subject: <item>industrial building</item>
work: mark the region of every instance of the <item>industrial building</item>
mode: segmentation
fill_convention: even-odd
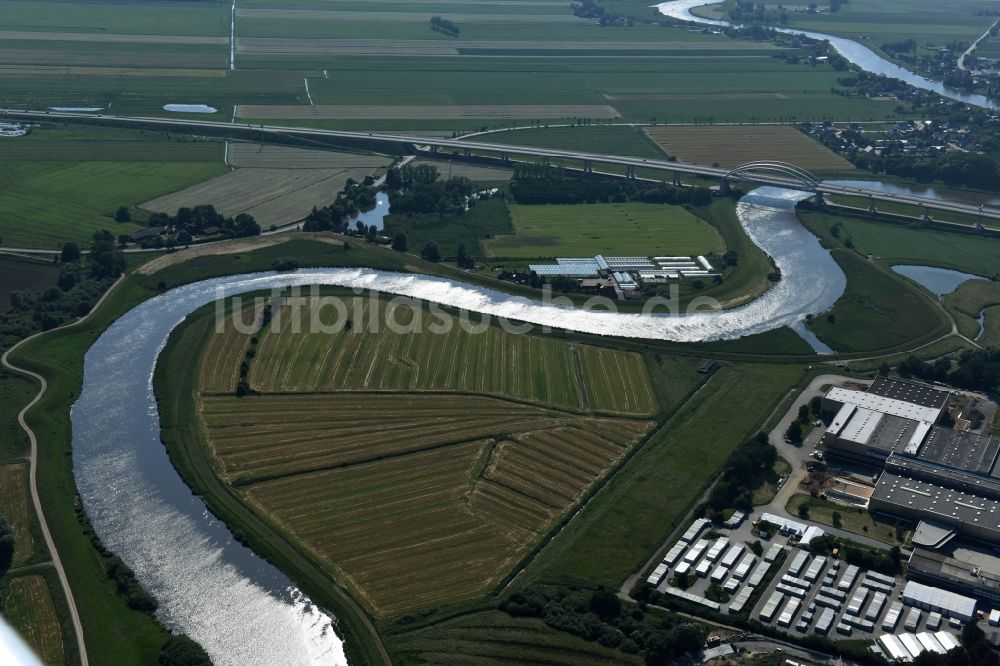
[[[613,277],[621,289],[638,289],[638,282],[658,283],[686,278],[701,277],[713,277],[718,274],[705,256],[691,257],[683,256],[629,257],[617,257],[598,255],[591,258],[556,258],[556,264],[531,264],[528,269],[543,277],[566,277],[583,279],[606,278]]]
[[[994,605],[1000,605],[1000,561],[993,557],[988,556],[984,557],[971,554],[964,548],[951,553],[938,552],[916,547],[909,558],[907,570],[909,578],[932,585],[938,585],[957,593],[980,599]]]

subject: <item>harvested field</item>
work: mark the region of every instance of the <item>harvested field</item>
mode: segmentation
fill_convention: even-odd
[[[368,119],[377,120],[470,119],[485,118],[508,119],[571,118],[577,117],[600,119],[619,118],[620,114],[613,107],[604,105],[510,105],[438,106],[404,105],[394,106],[334,105],[301,106],[279,105],[238,105],[236,117],[247,119],[308,119],[331,120]]]
[[[9,595],[4,606],[4,616],[37,654],[41,662],[47,665],[64,664],[64,654],[61,629],[48,585],[44,577],[37,575],[18,576],[11,581]]]
[[[318,169],[269,169],[262,168],[240,169],[159,198],[145,202],[139,206],[152,212],[165,212],[173,214],[181,207],[203,204],[211,204],[224,215],[251,214],[264,229],[271,225],[284,225],[303,219],[314,206],[327,206],[345,186],[349,178],[360,181],[373,172],[373,167],[336,170]]]
[[[264,304],[246,306],[238,313],[233,313],[232,317],[237,318],[240,324],[238,328],[233,320],[228,318],[222,322],[223,326],[212,335],[205,350],[205,359],[202,365],[199,384],[204,392],[233,393],[240,379],[240,366],[244,361],[251,342],[252,333],[245,332],[258,330]]]
[[[576,417],[570,414],[486,397],[458,395],[340,393],[336,394],[276,394],[261,396],[203,396],[201,403],[202,420],[214,455],[220,463],[224,477],[234,483],[331,468],[485,437],[497,432],[521,432],[555,426]]]
[[[392,615],[478,596],[492,589],[566,510],[650,427],[646,422],[629,422],[624,429],[616,423],[580,419],[580,425],[525,435],[525,442],[480,440],[413,453],[402,457],[259,483],[246,490],[251,501],[282,524],[311,551],[329,563],[378,616]],[[577,438],[595,427],[604,435],[579,444]],[[571,464],[578,454],[586,459],[582,464]],[[381,412],[382,397],[372,406]]]
[[[391,163],[391,158],[384,156],[298,148],[282,146],[236,142],[231,142],[229,146],[228,159],[230,165],[239,168],[300,169],[333,169],[342,170],[350,168],[365,168],[373,170]]]
[[[28,476],[28,468],[26,464],[20,463],[0,465],[0,515],[6,518],[15,535],[16,541],[13,563],[16,566],[28,560],[34,554],[34,545],[31,529],[31,521],[32,513],[29,507]]]
[[[144,264],[135,270],[140,274],[149,275],[166,268],[196,258],[217,255],[227,255],[243,252],[248,252],[301,239],[301,236],[286,233],[227,240],[208,244],[195,245],[178,251],[160,256]],[[343,246],[343,241],[339,237],[317,233],[309,234],[308,240],[339,246]]]
[[[558,340],[532,335],[515,335],[492,325],[476,335],[466,332],[455,317],[425,312],[419,304],[389,305],[375,298],[351,298],[340,301],[342,310],[311,297],[285,301],[261,337],[249,377],[252,388],[267,392],[351,390],[374,391],[451,391],[495,395],[573,410],[593,409],[599,412],[647,416],[654,414],[658,408],[642,358],[637,354],[579,345],[583,360],[579,373],[587,384],[586,393],[581,389],[574,347]],[[600,384],[613,390],[599,389]]]
[[[0,312],[6,311],[10,306],[10,297],[13,292],[19,290],[30,290],[39,293],[44,292],[47,288],[57,286],[60,269],[51,262],[39,259],[18,257],[0,254]]]
[[[676,156],[679,161],[709,165],[717,163],[720,167],[731,168],[754,160],[777,160],[791,163],[805,169],[822,173],[854,171],[854,167],[845,159],[791,126],[764,126],[742,125],[738,126],[663,126],[646,128],[647,134],[666,152]]]

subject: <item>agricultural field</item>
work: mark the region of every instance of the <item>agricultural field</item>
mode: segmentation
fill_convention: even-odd
[[[388,164],[391,159],[385,156],[368,154],[298,148],[285,146],[240,142],[229,142],[226,160],[231,167],[238,168],[291,169],[325,169],[329,170],[362,169],[374,169]]]
[[[469,140],[478,140],[489,143],[576,150],[604,154],[612,154],[642,158],[663,159],[667,156],[640,128],[620,125],[524,128],[490,132],[481,135],[465,137]]]
[[[464,177],[477,182],[501,182],[510,181],[513,176],[513,170],[460,162],[449,162],[442,160],[435,160],[420,158],[410,163],[415,166],[426,164],[434,166],[445,179],[452,177]]]
[[[373,298],[345,298],[340,309],[313,298],[286,299],[260,337],[249,375],[250,387],[264,392],[349,391],[443,391],[490,395],[577,411],[644,416],[654,415],[659,409],[640,355],[587,345],[571,345],[542,336],[509,334],[492,325],[481,331],[470,335],[454,315],[431,313],[406,300],[398,305]],[[603,390],[601,386],[619,388],[619,393]],[[317,322],[325,331],[310,323]]]
[[[911,38],[917,43],[917,53],[930,54],[933,48],[946,46],[955,41],[968,45],[986,30],[997,17],[978,13],[990,10],[990,5],[982,0],[960,0],[943,5],[929,0],[899,0],[890,4],[876,0],[852,0],[849,4],[845,3],[839,12],[812,14],[802,11],[789,13],[788,25],[861,40],[870,48],[881,51],[882,44],[904,42]]]
[[[554,666],[605,666],[643,663],[641,658],[602,646],[553,629],[537,618],[515,618],[501,611],[489,610],[459,616],[434,625],[405,630],[388,638],[394,655],[399,655],[401,663],[435,663],[442,664],[471,662],[484,666],[507,666],[513,663],[542,663]]]
[[[119,223],[112,218],[118,206],[130,206],[154,197],[181,189],[225,171],[222,160],[223,145],[218,142],[183,140],[160,133],[119,130],[97,130],[91,135],[80,129],[42,126],[26,137],[4,140],[4,160],[0,165],[0,233],[3,247],[58,249],[64,242],[73,241],[85,247],[96,230],[107,229],[116,235],[130,233],[142,227],[135,222]]]
[[[481,596],[496,586],[574,504],[654,426],[648,418],[659,410],[642,355],[530,335],[513,335],[491,326],[476,334],[454,328],[442,334],[414,328],[429,312],[362,296],[345,299],[343,313],[316,300],[288,297],[274,311],[248,356],[248,335],[225,331],[209,336],[202,353],[197,402],[201,429],[218,474],[263,516],[331,568],[377,616],[389,616]],[[250,395],[234,396],[232,386],[242,359],[248,358]],[[432,325],[446,320],[435,313]]]
[[[21,408],[30,401],[37,392],[37,385],[34,380],[19,374],[15,374],[0,366],[0,462],[7,462],[24,455],[28,450],[29,442],[27,436],[21,428],[17,420],[17,415]]]
[[[6,518],[9,526],[13,529],[16,540],[13,565],[17,566],[29,560],[34,553],[34,542],[31,529],[32,511],[29,507],[28,476],[28,465],[21,463],[0,464],[0,515]]]
[[[253,216],[264,229],[272,225],[281,226],[302,220],[314,206],[319,207],[329,205],[344,188],[349,178],[359,182],[375,171],[375,166],[330,169],[320,168],[242,168],[140,204],[141,208],[153,212],[175,213],[180,207],[211,203],[220,213],[229,216],[245,213]]]
[[[56,286],[60,269],[50,262],[26,257],[6,255],[0,254],[0,313],[10,308],[10,296],[14,291],[27,290],[41,292],[50,287]],[[0,247],[4,244],[5,239],[0,236]]]
[[[647,127],[645,131],[665,152],[676,156],[678,161],[731,168],[751,161],[764,160],[774,160],[788,162],[818,174],[847,173],[855,171],[854,167],[845,159],[793,127],[780,125],[776,126],[699,126]]]
[[[511,205],[511,213],[515,234],[499,237],[483,242],[488,256],[519,258],[567,256],[593,256],[597,254],[616,256],[674,256],[707,254],[726,250],[721,237],[714,228],[680,206],[636,203],[611,204],[563,205]]]
[[[11,579],[9,594],[3,604],[4,616],[11,625],[33,649],[43,664],[55,666],[64,663],[64,650],[62,633],[49,587],[44,577],[40,575],[24,575]]]

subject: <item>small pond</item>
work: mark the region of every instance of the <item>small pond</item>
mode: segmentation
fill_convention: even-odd
[[[376,196],[376,203],[375,207],[369,210],[360,212],[357,216],[352,217],[348,222],[348,228],[354,229],[356,221],[362,221],[367,227],[375,226],[375,228],[381,231],[384,227],[384,217],[389,214],[390,202],[389,195],[384,192],[378,192]]]
[[[964,282],[974,279],[983,279],[978,276],[954,270],[920,265],[896,265],[891,268],[896,273],[904,276],[916,282],[940,298],[954,291]]]

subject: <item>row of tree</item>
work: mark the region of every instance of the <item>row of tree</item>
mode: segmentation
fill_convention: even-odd
[[[194,235],[220,235],[231,238],[238,238],[259,235],[262,230],[252,215],[241,213],[234,217],[221,214],[210,203],[191,207],[182,207],[172,216],[166,213],[152,213],[147,226],[165,228],[167,237],[173,237],[173,244],[183,245],[190,243]]]
[[[407,165],[401,168],[391,168],[386,175],[386,187],[393,192],[389,213],[413,215],[421,214],[460,215],[465,212],[474,189],[472,181],[464,177],[456,177],[441,181],[439,171],[434,165],[422,164],[418,165]]]
[[[1000,392],[1000,348],[989,348],[963,351],[956,359],[947,358],[932,362],[925,362],[914,356],[910,356],[899,364],[897,371],[903,378],[914,377],[927,381],[937,381],[961,388],[989,392]]]
[[[613,592],[600,588],[596,591],[573,589],[536,587],[510,595],[501,602],[500,608],[515,617],[540,617],[548,626],[626,653],[642,655],[646,664],[653,666],[677,663],[684,655],[696,652],[705,644],[706,632],[702,625],[685,621],[678,616],[664,616],[648,612],[639,605],[625,607]]]
[[[518,204],[566,204],[622,202],[635,201],[647,203],[706,205],[712,201],[711,190],[699,187],[679,187],[660,183],[626,180],[607,180],[592,178],[577,178],[561,167],[524,164],[516,167],[510,187],[511,195]]]

